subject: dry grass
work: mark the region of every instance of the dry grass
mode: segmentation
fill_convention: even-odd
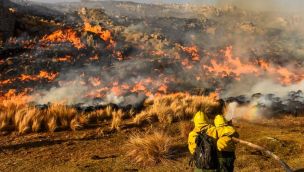
[[[112,114],[113,118],[112,116],[111,130],[112,129],[120,130],[120,126],[123,120],[124,113],[123,112],[120,108],[119,110],[113,112]]]
[[[188,138],[189,133],[193,130],[194,126],[193,122],[191,121],[183,121],[179,124],[179,128],[181,137],[183,137],[186,141]]]
[[[172,138],[166,134],[162,132],[155,132],[151,134],[139,134],[131,136],[124,147],[126,148],[127,152],[126,156],[134,163],[144,166],[155,165],[159,163],[163,163],[168,162],[173,158],[174,153],[172,149]]]
[[[0,103],[0,130],[4,131],[15,130],[19,131],[19,133],[23,133],[45,131],[54,131],[71,129],[74,130],[78,130],[84,128],[87,124],[91,123],[95,124],[107,120],[111,120],[111,129],[121,130],[120,128],[123,123],[123,119],[127,117],[133,117],[135,113],[133,109],[128,112],[108,106],[104,109],[99,110],[86,114],[77,113],[76,109],[60,104],[52,104],[47,109],[43,110],[38,109],[30,105],[23,100],[19,102],[15,100],[22,99],[12,96],[8,99],[2,99]],[[199,110],[201,110],[205,112],[217,106],[217,104],[212,97],[196,96],[192,96],[188,94],[180,93],[157,97],[152,100],[147,100],[145,103],[147,109],[139,113],[133,120],[137,124],[141,124],[144,122],[151,122],[158,121],[164,124],[170,124],[173,122],[192,118],[195,113]]]
[[[1,101],[0,110],[0,131],[6,131],[17,130],[21,134],[32,132],[37,132],[46,130],[47,131],[54,131],[66,129],[71,129],[76,130],[82,128],[87,122],[86,118],[82,115],[77,113],[77,111],[73,108],[68,107],[64,105],[56,104],[52,104],[49,108],[45,110],[41,110],[34,107],[24,102],[16,102],[15,99],[6,99]]]
[[[200,110],[204,112],[208,112],[219,105],[217,103],[213,97],[203,96],[192,96],[188,94],[179,93],[177,94],[173,94],[157,97],[152,101],[145,102],[149,105],[145,110],[140,113],[134,118],[134,122],[140,125],[144,122],[149,122],[158,121],[165,124],[170,124],[174,121],[178,121],[182,120],[191,119],[196,112]]]

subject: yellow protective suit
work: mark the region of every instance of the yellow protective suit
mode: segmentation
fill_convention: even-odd
[[[234,152],[235,150],[235,144],[232,140],[231,138],[234,137],[238,137],[238,133],[236,131],[233,127],[228,125],[227,122],[223,116],[224,115],[217,115],[214,120],[214,122],[216,129],[218,137],[217,144],[218,151],[230,152]]]
[[[203,130],[207,130],[206,133],[211,137],[215,139],[217,139],[217,135],[216,128],[212,125],[209,122],[208,117],[202,112],[200,111],[196,113],[193,120],[195,125],[195,128],[189,133],[188,142],[188,147],[191,154],[194,154],[196,146],[196,145],[195,141],[198,134],[198,132],[202,131]]]

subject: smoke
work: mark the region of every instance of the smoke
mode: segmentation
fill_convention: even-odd
[[[258,93],[267,94],[272,93],[284,98],[291,91],[303,90],[303,83],[301,78],[303,71],[304,45],[303,18],[286,13],[281,13],[289,10],[281,10],[283,1],[256,1],[252,2],[239,0],[231,1],[218,1],[217,6],[177,5],[140,5],[132,3],[121,4],[113,2],[88,3],[88,7],[93,4],[106,10],[106,14],[101,10],[94,9],[85,11],[88,16],[79,16],[75,13],[71,14],[74,18],[79,18],[77,25],[67,25],[75,30],[86,49],[76,50],[69,41],[53,46],[48,49],[39,48],[39,53],[34,53],[32,59],[40,59],[41,63],[37,60],[37,64],[43,66],[50,71],[60,72],[60,77],[44,89],[34,90],[35,101],[42,104],[50,102],[63,101],[68,104],[84,103],[89,105],[114,103],[121,105],[136,104],[141,102],[147,97],[152,97],[157,94],[164,94],[181,91],[190,92],[195,89],[222,89],[221,95],[223,98],[242,95],[249,97],[253,94]],[[109,41],[100,40],[100,33],[82,30],[81,18],[92,19],[92,25],[100,24],[101,28],[109,30],[115,42],[113,47],[108,45]],[[281,68],[288,71],[287,79],[291,79],[288,84],[280,82],[284,77],[275,74],[277,69]],[[70,62],[55,63],[49,60],[67,55],[71,57]],[[256,67],[259,71],[241,73],[244,66]],[[233,47],[229,65],[225,53],[226,47]],[[272,68],[269,73],[259,64],[263,60]],[[220,65],[218,73],[208,69],[217,67],[214,62]],[[270,105],[259,99],[258,103],[253,101],[252,107],[259,103]],[[122,58],[118,59],[117,53],[122,53]],[[92,56],[96,56],[95,60],[90,60]],[[242,110],[239,114],[244,114],[246,110]],[[75,5],[75,9],[80,6]],[[42,61],[46,62],[42,65]]]
[[[301,0],[291,0],[293,1],[285,0],[257,0],[253,1],[235,0],[220,0],[216,1],[216,3],[220,7],[224,5],[233,5],[243,9],[256,11],[273,12],[295,12],[299,13],[302,12],[302,8],[304,4],[304,2]]]
[[[265,117],[265,115],[263,109],[259,108],[258,107],[259,101],[253,101],[249,103],[251,104],[243,105],[239,105],[237,102],[229,103],[227,106],[225,117],[228,121],[235,119],[240,119],[253,121],[260,120],[260,119]],[[271,104],[271,101],[268,101],[266,102]],[[268,108],[272,105],[269,105]]]
[[[304,81],[297,83],[289,85],[283,85],[277,82],[270,78],[265,78],[263,79],[252,76],[251,78],[250,76],[245,79],[243,79],[240,81],[230,83],[230,86],[227,86],[225,90],[222,94],[223,97],[231,97],[235,96],[244,95],[249,97],[254,94],[258,93],[265,94],[274,94],[279,97],[285,97],[287,96],[289,92],[293,91],[304,90]]]
[[[92,101],[83,99],[83,95],[84,95],[88,92],[89,88],[87,86],[83,85],[80,78],[76,78],[74,81],[68,84],[60,85],[56,87],[53,87],[47,90],[46,89],[38,90],[33,94],[33,101],[34,101],[39,104],[56,103],[61,103],[69,105],[83,103],[88,103]]]

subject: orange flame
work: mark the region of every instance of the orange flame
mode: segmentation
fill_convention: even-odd
[[[58,30],[49,35],[47,35],[42,38],[42,42],[60,42],[58,43],[65,42],[69,42],[73,44],[76,48],[80,49],[85,47],[83,43],[82,45],[80,38],[77,35],[77,34],[73,29],[69,28],[66,29]]]
[[[18,78],[22,81],[36,81],[42,79],[47,79],[49,81],[53,81],[58,75],[58,73],[57,72],[49,73],[46,71],[42,71],[44,70],[40,71],[38,75],[33,75],[21,74],[20,78],[19,76]]]
[[[97,54],[89,58],[91,61],[94,61],[99,59],[98,55]]]
[[[299,74],[299,72],[293,71],[287,68],[278,66],[278,67],[272,65],[266,62],[261,60],[255,63],[247,64],[241,61],[239,57],[233,57],[232,46],[228,46],[223,52],[224,52],[224,59],[220,61],[222,62],[216,61],[219,59],[217,58],[211,59],[210,64],[211,62],[211,66],[203,65],[203,68],[207,69],[209,72],[214,74],[217,76],[221,77],[232,76],[236,79],[239,80],[241,75],[246,74],[252,74],[258,76],[259,76],[266,73],[266,74],[275,76],[279,77],[279,81],[283,84],[287,85],[304,80],[304,76],[303,74]]]
[[[106,30],[99,25],[93,26],[88,22],[86,20],[83,27],[83,30],[86,32],[91,32],[96,34],[100,36],[100,38],[106,42],[109,42],[111,46],[114,46],[115,43],[113,39],[112,40],[111,32],[108,30]]]
[[[70,62],[71,60],[71,56],[67,55],[63,57],[54,58],[53,61],[58,62]]]
[[[201,59],[199,54],[198,52],[198,48],[195,46],[187,47],[181,46],[181,49],[185,52],[191,55],[193,61],[200,61],[200,59]]]
[[[101,80],[97,77],[91,77],[89,80],[94,87],[100,86],[101,84]]]
[[[22,92],[18,93],[17,92],[15,89],[9,89],[4,95],[0,96],[0,104],[4,106],[8,104],[9,103],[13,103],[19,105],[25,104],[31,101],[32,97],[27,94],[31,91],[33,90],[31,89],[24,89]]]

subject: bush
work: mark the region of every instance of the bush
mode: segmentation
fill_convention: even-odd
[[[151,134],[137,134],[130,137],[125,146],[127,152],[126,156],[134,163],[145,166],[154,165],[158,164],[159,163],[163,163],[168,162],[173,159],[174,155],[173,147],[172,142],[172,138],[166,134],[162,132],[155,132]]]

